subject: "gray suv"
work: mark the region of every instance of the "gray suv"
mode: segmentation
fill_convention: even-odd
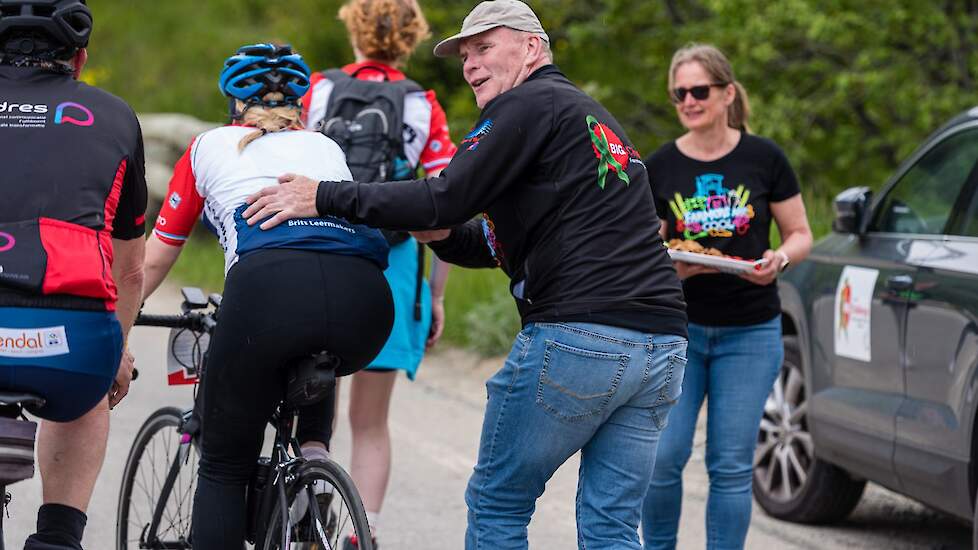
[[[816,244],[809,259],[783,275],[779,284],[783,308],[785,363],[766,404],[755,456],[754,491],[756,500],[769,515],[791,521],[815,523],[841,520],[857,506],[867,479],[959,517],[974,520],[978,468],[978,252],[978,111],[977,107],[956,117],[926,140],[875,197],[866,186],[849,189],[836,197],[833,233]]]

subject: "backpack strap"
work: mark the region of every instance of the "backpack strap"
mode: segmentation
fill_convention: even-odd
[[[390,130],[391,138],[401,141],[404,116],[404,97],[410,93],[424,92],[424,88],[414,81],[409,79],[393,81],[388,80],[380,82],[358,79],[339,69],[331,69],[321,73],[334,84],[327,105],[324,120],[328,120],[336,116],[337,106],[347,99],[367,101],[380,97],[388,99],[395,108],[395,119]],[[359,71],[371,66],[359,68]]]
[[[421,321],[422,317],[422,292],[425,267],[425,253],[426,245],[418,242],[417,260],[418,262],[415,285],[414,317],[415,321]]]
[[[375,65],[364,65],[355,70],[352,74],[348,75],[353,78],[357,78],[360,73],[365,70],[371,70],[379,73],[383,76],[383,80],[386,82],[390,81],[386,71],[382,68]]]
[[[335,84],[336,83],[345,80],[354,78],[348,74],[344,71],[338,68],[323,70],[321,74],[326,78]]]

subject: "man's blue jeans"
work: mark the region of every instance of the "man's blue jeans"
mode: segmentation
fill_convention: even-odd
[[[689,357],[681,399],[670,415],[670,425],[664,430],[657,453],[656,468],[643,508],[642,533],[646,550],[675,549],[682,501],[682,471],[690,457],[697,418],[705,396],[708,404],[706,454],[706,465],[710,481],[706,515],[706,537],[708,550],[735,550],[743,548],[751,517],[753,455],[764,404],[781,366],[783,355],[781,320],[780,316],[758,325],[735,327],[712,327],[689,323]]]
[[[580,549],[640,549],[637,531],[642,500],[650,482],[658,439],[669,412],[681,393],[687,342],[682,336],[650,334],[610,326],[579,323],[555,324],[529,324],[518,335],[504,366],[487,382],[488,398],[477,465],[467,487],[468,522],[466,550],[504,550],[528,548],[527,528],[537,500],[556,469],[580,449],[581,455],[576,510]]]

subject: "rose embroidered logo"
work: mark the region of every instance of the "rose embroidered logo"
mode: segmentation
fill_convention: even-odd
[[[623,167],[629,163],[629,155],[626,148],[618,136],[607,126],[601,123],[593,115],[588,115],[586,120],[592,143],[593,149],[598,160],[598,176],[597,183],[600,188],[604,190],[606,177],[609,170],[614,171],[620,180],[624,182],[626,186],[631,182]]]

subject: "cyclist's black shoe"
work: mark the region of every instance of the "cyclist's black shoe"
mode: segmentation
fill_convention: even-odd
[[[355,535],[351,535],[343,540],[342,550],[358,550],[359,546]],[[373,546],[374,550],[378,550],[379,548],[376,538],[370,537],[372,538]]]

